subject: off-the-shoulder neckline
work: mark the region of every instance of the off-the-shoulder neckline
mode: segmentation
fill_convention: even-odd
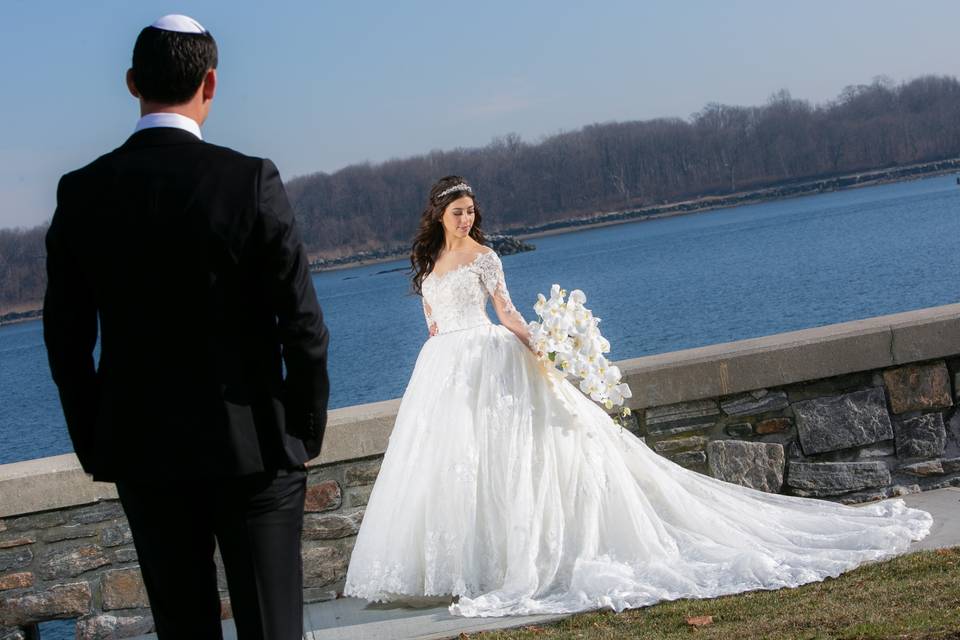
[[[488,249],[490,250],[477,252],[477,253],[469,262],[459,265],[440,274],[436,274],[433,270],[428,274],[427,278],[432,277],[436,280],[441,280],[452,273],[465,269],[476,264],[481,257],[497,253],[493,249]]]

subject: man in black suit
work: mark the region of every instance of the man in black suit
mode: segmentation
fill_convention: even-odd
[[[220,605],[213,554],[218,545],[224,562],[233,612],[240,638],[294,639],[302,636],[302,566],[300,547],[307,460],[318,455],[324,431],[329,384],[326,368],[328,338],[292,212],[276,167],[268,160],[251,157],[202,141],[200,132],[216,90],[217,47],[212,35],[186,16],[165,16],[139,34],[126,80],[131,93],[139,99],[142,116],[134,133],[122,146],[60,179],[57,206],[47,237],[48,287],[44,304],[44,337],[71,438],[83,468],[97,480],[115,482],[130,525],[160,638],[220,638]],[[93,363],[99,329],[100,357]]]

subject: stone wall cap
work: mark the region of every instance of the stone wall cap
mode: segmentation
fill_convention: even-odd
[[[0,518],[92,503],[117,497],[115,484],[95,482],[83,470],[75,454],[64,454],[50,457],[8,464],[0,466]]]
[[[770,335],[623,360],[617,363],[635,395],[629,405],[635,409],[724,396],[756,389],[780,386],[797,382],[951,356],[960,353],[960,303],[951,304]]]

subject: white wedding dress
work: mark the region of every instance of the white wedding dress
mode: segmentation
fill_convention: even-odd
[[[344,593],[374,601],[411,600],[424,596],[459,595],[450,612],[470,617],[571,612],[607,607],[620,610],[678,598],[705,598],[751,590],[791,587],[835,576],[862,563],[899,554],[930,531],[932,516],[894,499],[859,507],[762,492],[708,477],[665,460],[628,431],[619,428],[602,409],[557,374],[549,374],[515,334],[503,326],[491,324],[484,309],[489,296],[501,321],[521,334],[522,318],[510,303],[499,258],[490,251],[441,276],[428,275],[422,286],[427,321],[439,331],[423,345],[403,399],[351,558]]]

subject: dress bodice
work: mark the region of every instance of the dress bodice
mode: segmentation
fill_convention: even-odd
[[[422,281],[422,292],[424,301],[429,308],[428,323],[435,323],[440,334],[491,324],[486,312],[486,299],[502,286],[503,278],[502,265],[499,258],[495,252],[478,253],[470,262],[438,275],[431,273]]]

